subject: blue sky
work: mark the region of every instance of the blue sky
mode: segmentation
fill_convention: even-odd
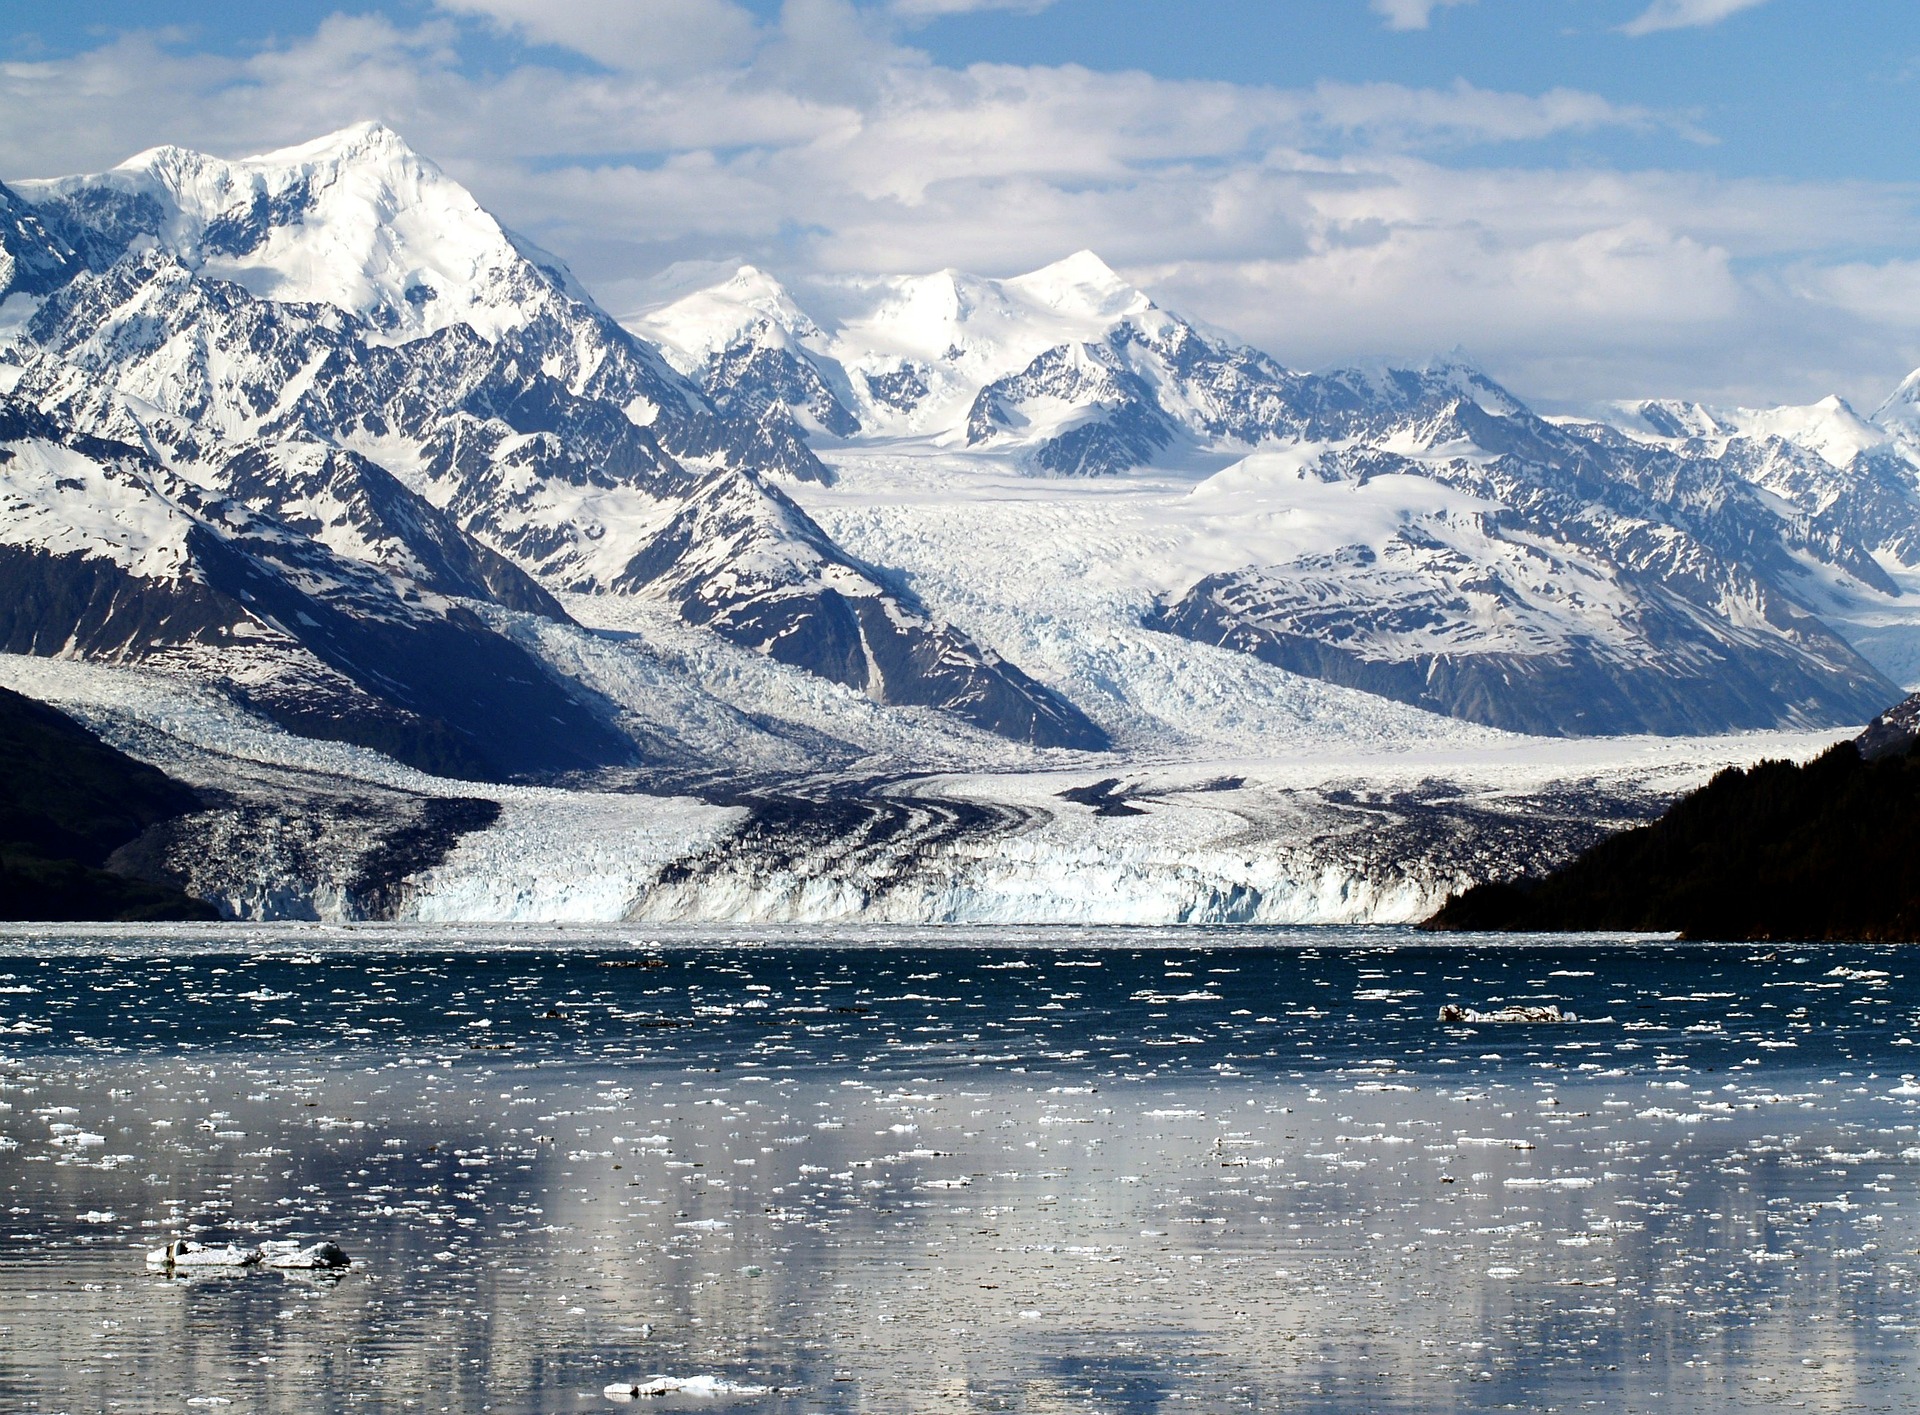
[[[15,0],[0,24],[0,177],[93,169],[163,141],[239,156],[380,116],[464,181],[505,220],[556,250],[617,310],[750,258],[829,311],[862,272],[959,266],[1006,275],[1090,245],[1169,305],[1233,330],[1302,366],[1464,348],[1523,394],[1550,405],[1661,392],[1742,401],[1812,398],[1834,389],[1869,405],[1920,360],[1920,192],[1911,152],[1920,77],[1920,4],[1902,0],[1223,0],[1202,6],[1132,0],[423,0],[373,6],[169,0],[72,6]]]

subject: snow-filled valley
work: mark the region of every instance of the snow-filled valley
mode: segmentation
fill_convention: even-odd
[[[1398,922],[1423,918],[1454,888],[1546,868],[1732,764],[1820,751],[1920,684],[1920,374],[1868,418],[1835,398],[1807,408],[1723,409],[1657,399],[1547,417],[1463,362],[1302,372],[1166,310],[1087,251],[1008,280],[954,272],[872,278],[829,320],[759,269],[616,321],[556,259],[515,236],[389,129],[368,125],[239,161],[157,148],[104,173],[0,186],[0,685],[66,708],[110,742],[196,786],[207,806],[128,847],[119,867],[181,884],[234,917],[437,921]]]

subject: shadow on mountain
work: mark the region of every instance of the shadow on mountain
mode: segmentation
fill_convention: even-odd
[[[0,919],[21,921],[204,920],[218,917],[213,908],[169,886],[130,878],[105,868],[112,853],[160,823],[201,809],[200,799],[190,788],[108,746],[61,713],[0,688]]]

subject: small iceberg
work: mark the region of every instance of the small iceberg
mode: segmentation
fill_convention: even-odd
[[[147,1268],[169,1274],[179,1271],[236,1271],[254,1268],[289,1270],[340,1270],[350,1265],[350,1259],[336,1243],[327,1241],[305,1244],[297,1240],[267,1240],[255,1247],[234,1243],[204,1244],[189,1240],[176,1240],[146,1253]]]
[[[706,1375],[683,1378],[655,1375],[639,1381],[610,1383],[602,1392],[609,1399],[626,1400],[674,1395],[710,1397],[768,1394],[771,1388],[765,1386],[741,1384]]]
[[[1515,1005],[1484,1012],[1451,1003],[1441,1006],[1438,1019],[1441,1024],[1522,1024],[1571,1023],[1579,1020],[1576,1015],[1555,1005]]]
[[[271,1240],[260,1244],[261,1264],[267,1268],[296,1270],[333,1270],[349,1267],[350,1259],[335,1242],[325,1241],[304,1245],[297,1240]]]
[[[259,1265],[262,1256],[260,1248],[229,1243],[217,1245],[204,1244],[188,1240],[175,1240],[160,1248],[147,1251],[146,1262],[149,1268],[170,1273],[180,1269],[237,1269]]]

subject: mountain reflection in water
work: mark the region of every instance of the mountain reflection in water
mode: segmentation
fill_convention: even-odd
[[[7,1410],[552,1411],[609,1408],[604,1385],[662,1375],[720,1383],[648,1402],[651,1408],[1000,1411],[1915,1408],[1920,1175],[1919,990],[1900,950],[1862,947],[1758,950],[1605,941],[1444,943],[1383,931],[1086,931],[737,936],[173,930],[10,934],[0,954],[0,1406]],[[345,1276],[261,1271],[171,1279],[145,1271],[142,1250],[173,1238],[334,1237],[354,1258]],[[1478,1009],[1553,1004],[1582,1020],[1556,1024],[1440,1026],[1447,1001]]]

